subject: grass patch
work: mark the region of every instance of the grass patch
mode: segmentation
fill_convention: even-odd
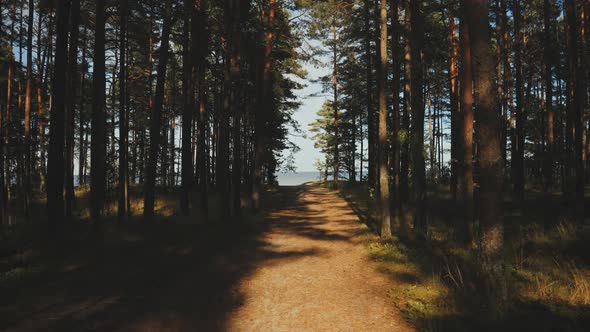
[[[429,223],[427,239],[419,241],[397,236],[386,242],[376,239],[367,241],[367,249],[372,260],[376,262],[378,270],[394,280],[394,287],[391,291],[392,300],[408,320],[424,331],[521,330],[552,331],[587,331],[590,327],[590,238],[587,225],[559,215],[560,210],[545,206],[546,202],[534,197],[528,200],[525,207],[516,214],[508,210],[507,215],[518,215],[518,218],[508,217],[506,223],[505,264],[509,289],[509,301],[501,313],[492,316],[485,301],[484,292],[476,254],[456,242],[453,230],[454,216],[456,207],[447,195],[432,192],[429,198],[427,210]],[[376,205],[366,187],[359,185],[343,185],[339,191],[363,222],[376,232],[380,228],[376,224]],[[394,225],[394,234],[401,234],[400,225]],[[553,218],[549,223],[543,214],[550,214]],[[508,201],[507,210],[512,209]]]

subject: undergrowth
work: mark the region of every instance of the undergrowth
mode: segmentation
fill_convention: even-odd
[[[559,215],[551,224],[537,216],[550,212],[541,204],[533,200],[519,217],[506,220],[505,264],[506,278],[509,289],[508,301],[499,313],[492,314],[484,297],[482,279],[475,251],[467,249],[454,239],[453,224],[456,207],[446,198],[433,193],[428,202],[429,225],[428,238],[424,240],[414,240],[407,237],[395,236],[389,241],[383,241],[373,237],[366,245],[371,258],[376,262],[378,270],[394,280],[391,299],[408,320],[424,331],[522,330],[549,331],[586,331],[590,329],[590,241],[589,226]],[[364,186],[341,186],[340,193],[364,223],[374,230],[379,229],[375,223],[375,203]],[[394,225],[394,234],[400,234],[399,225]]]

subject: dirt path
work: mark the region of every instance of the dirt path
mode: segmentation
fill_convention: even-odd
[[[389,298],[390,280],[375,271],[362,246],[361,237],[365,230],[346,202],[335,194],[317,186],[303,186],[280,189],[267,195],[269,220],[248,222],[183,223],[179,220],[151,225],[138,224],[127,230],[113,228],[108,245],[95,257],[83,251],[57,261],[42,275],[25,280],[8,289],[0,289],[0,331],[407,331],[411,330],[394,308]]]
[[[239,331],[409,331],[410,329],[393,307],[388,296],[388,282],[385,277],[376,272],[362,247],[360,235],[366,231],[346,202],[334,193],[314,185],[297,188],[282,188],[281,208],[271,212],[272,224],[270,231],[264,234],[266,249],[278,252],[298,252],[303,254],[294,259],[282,261],[278,264],[263,262],[248,277],[244,278],[240,286],[246,300],[242,306],[230,315],[228,329]]]

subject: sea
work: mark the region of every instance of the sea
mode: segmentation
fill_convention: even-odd
[[[308,182],[316,181],[320,180],[320,172],[291,172],[289,173],[278,173],[277,175],[278,181],[280,186],[296,186],[301,185]]]

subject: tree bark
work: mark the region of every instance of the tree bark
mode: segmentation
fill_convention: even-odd
[[[515,52],[515,64],[516,94],[516,108],[515,110],[516,128],[513,136],[514,140],[512,143],[512,159],[513,191],[516,199],[520,201],[524,200],[524,153],[525,133],[524,129],[526,118],[524,103],[524,96],[522,72],[523,33],[521,23],[522,18],[521,9],[521,1],[514,0],[513,5],[513,9],[515,36],[515,42],[514,46]]]
[[[473,123],[474,119],[473,110],[473,80],[470,29],[465,6],[461,11],[460,34],[460,51],[461,55],[460,78],[460,114],[458,117],[459,135],[457,144],[459,152],[458,182],[459,186],[460,199],[464,209],[464,218],[460,219],[457,228],[460,238],[466,243],[472,241],[472,233],[470,230],[474,216],[473,205],[474,185],[473,176]]]
[[[460,136],[459,116],[459,96],[458,73],[458,59],[459,53],[458,44],[456,38],[456,31],[455,18],[452,6],[452,2],[449,1],[448,7],[449,23],[450,58],[449,67],[450,101],[451,123],[451,175],[450,188],[453,199],[457,200],[458,185],[460,150]]]
[[[64,187],[64,124],[65,120],[66,88],[67,53],[68,33],[68,26],[70,10],[70,1],[61,1],[57,3],[57,33],[53,82],[52,104],[50,116],[49,149],[48,161],[47,200],[48,225],[50,238],[55,239],[62,225],[64,216],[63,187]]]
[[[266,28],[265,38],[265,44],[262,51],[261,70],[261,74],[262,82],[258,85],[260,86],[258,106],[258,112],[255,116],[255,145],[254,168],[253,191],[252,193],[253,207],[256,212],[260,209],[260,198],[263,175],[263,163],[267,139],[265,131],[266,127],[265,119],[269,114],[271,110],[269,106],[268,99],[270,96],[270,90],[272,67],[272,60],[270,57],[272,51],[274,38],[274,25],[276,6],[276,0],[268,0],[268,17],[267,21],[262,23]]]
[[[369,186],[375,188],[376,180],[375,172],[376,168],[375,147],[376,146],[375,141],[375,125],[374,112],[372,98],[372,86],[373,78],[372,72],[371,31],[371,23],[370,7],[372,4],[370,0],[364,0],[365,39],[364,42],[366,62],[366,98],[368,137],[368,182]]]
[[[553,46],[553,25],[552,21],[553,0],[544,0],[544,38],[545,44],[544,59],[545,91],[545,104],[547,120],[546,128],[547,142],[545,150],[545,162],[544,166],[545,180],[545,189],[548,190],[553,186],[553,169],[554,143],[555,137],[553,101]]]
[[[426,194],[425,162],[424,153],[424,105],[423,82],[422,51],[424,40],[424,21],[422,13],[421,2],[416,0],[412,0],[410,4],[411,18],[411,32],[410,36],[411,50],[411,59],[412,119],[412,132],[411,136],[412,159],[412,169],[414,212],[414,231],[420,236],[426,236],[426,218],[424,213]]]
[[[72,0],[70,21],[70,35],[68,61],[68,69],[67,76],[68,88],[66,92],[67,96],[65,134],[66,136],[65,147],[65,213],[67,218],[72,217],[72,210],[75,197],[74,186],[74,144],[75,140],[74,135],[74,121],[77,96],[78,82],[78,44],[80,13],[80,0]]]
[[[119,159],[118,182],[118,220],[121,222],[126,220],[128,213],[127,208],[129,180],[128,173],[128,125],[127,102],[127,75],[126,48],[127,28],[129,12],[128,7],[128,0],[120,0],[119,4],[120,16],[120,30],[119,41],[120,45],[119,49],[120,59],[119,84]]]
[[[185,14],[183,32],[183,100],[182,123],[182,158],[181,163],[182,167],[181,172],[181,184],[180,203],[181,211],[184,216],[189,216],[190,212],[190,192],[193,182],[193,161],[191,147],[191,143],[193,119],[193,108],[192,110],[194,96],[193,92],[191,70],[192,72],[192,59],[190,47],[190,18],[196,19],[194,12],[194,4],[199,4],[200,0],[185,0]]]
[[[487,294],[493,306],[501,306],[507,297],[502,254],[504,238],[503,215],[501,198],[502,190],[502,168],[500,114],[497,108],[496,88],[494,80],[494,58],[491,43],[491,28],[489,24],[487,1],[483,0],[463,0],[462,3],[468,20],[474,72],[478,118],[477,129],[478,133],[479,165],[480,174],[478,199],[480,228],[479,249],[480,263],[486,278]]]
[[[90,193],[91,201],[91,216],[94,223],[96,236],[98,237],[99,241],[102,236],[102,217],[105,201],[106,190],[107,154],[106,114],[105,105],[106,99],[105,91],[106,87],[105,78],[105,25],[106,21],[105,6],[105,0],[96,0],[96,18],[94,52],[93,94],[92,117],[91,148],[91,154],[90,177],[91,189]]]
[[[400,175],[401,150],[400,123],[400,99],[401,69],[400,67],[401,63],[402,51],[400,43],[400,34],[401,28],[399,20],[399,0],[391,0],[390,2],[392,33],[393,77],[391,89],[393,94],[392,99],[393,125],[392,160],[390,167],[393,171],[392,199],[393,215],[393,224],[399,224],[402,228],[402,232],[407,233],[403,223],[400,223]]]
[[[380,8],[379,23],[380,27],[379,50],[379,65],[377,68],[377,87],[379,107],[378,160],[379,170],[379,201],[381,228],[381,238],[391,238],[391,232],[390,197],[389,178],[388,155],[389,145],[387,127],[386,81],[387,73],[387,0],[380,0]]]
[[[158,152],[161,139],[161,129],[163,109],[165,80],[166,78],[166,71],[169,52],[169,41],[171,29],[172,11],[172,0],[166,0],[164,17],[162,31],[161,45],[159,51],[159,60],[157,68],[157,76],[155,98],[150,121],[150,140],[148,164],[144,194],[144,218],[148,220],[152,219],[154,214],[154,206],[158,157]]]
[[[34,0],[29,0],[28,9],[28,25],[27,32],[28,36],[27,41],[27,64],[26,73],[27,77],[25,97],[24,131],[25,147],[24,180],[24,192],[23,199],[25,216],[28,220],[30,211],[30,202],[32,193],[31,174],[31,108],[33,73],[32,74],[33,59],[32,55],[33,51],[32,47],[33,43],[34,17]]]

